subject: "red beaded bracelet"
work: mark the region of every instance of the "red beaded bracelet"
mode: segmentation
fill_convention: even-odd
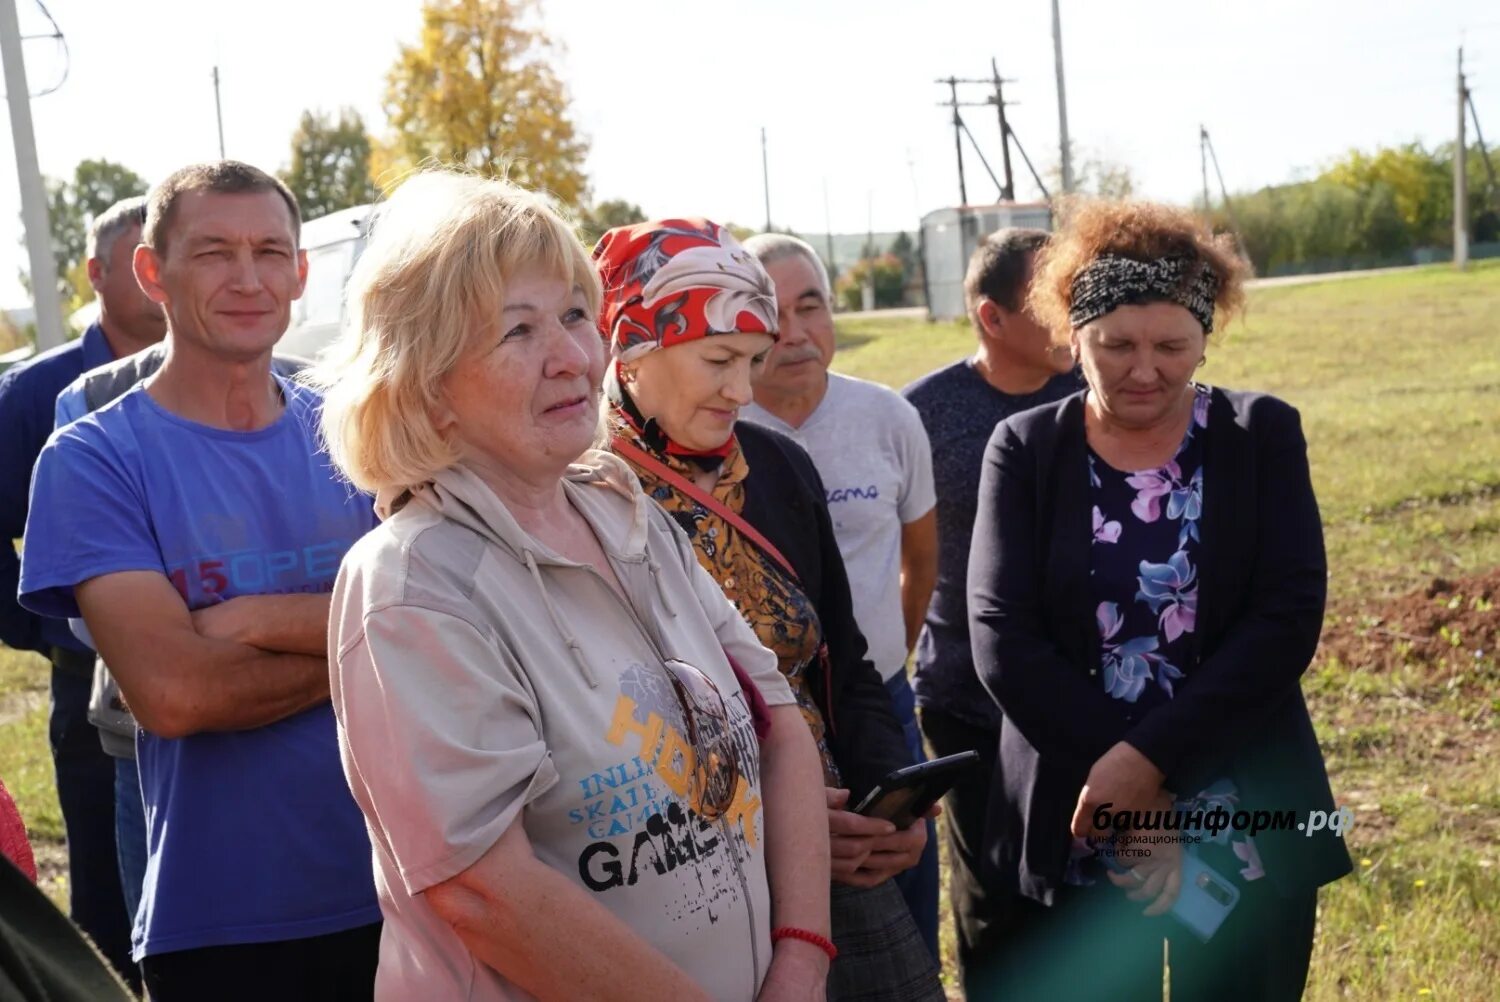
[[[815,932],[795,927],[779,927],[771,931],[771,937],[773,944],[783,939],[795,939],[809,943],[821,949],[828,957],[831,962],[838,957],[838,950],[831,940]]]

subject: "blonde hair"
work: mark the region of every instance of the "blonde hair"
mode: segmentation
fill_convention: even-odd
[[[1027,303],[1036,318],[1051,331],[1055,342],[1066,343],[1071,333],[1072,284],[1077,275],[1097,258],[1107,254],[1147,261],[1164,257],[1183,257],[1202,263],[1218,280],[1215,310],[1225,321],[1241,310],[1244,300],[1244,284],[1251,267],[1236,253],[1232,238],[1214,234],[1206,223],[1186,209],[1142,201],[1121,201],[1074,197],[1063,203],[1063,226],[1038,253]]]
[[[356,264],[348,283],[349,322],[311,379],[325,391],[321,432],[333,462],[355,486],[368,492],[419,485],[459,460],[458,447],[433,421],[444,380],[478,338],[499,324],[507,279],[521,269],[540,268],[583,288],[591,311],[598,312],[599,283],[586,251],[547,199],[505,181],[436,168],[411,175],[376,211],[368,245]]]

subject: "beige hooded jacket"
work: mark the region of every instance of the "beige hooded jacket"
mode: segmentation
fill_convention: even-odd
[[[385,918],[376,999],[527,999],[527,994],[476,959],[426,903],[422,892],[470,868],[519,819],[539,859],[570,877],[718,998],[752,1000],[771,960],[770,914],[757,746],[749,709],[724,652],[733,657],[773,707],[793,701],[772,654],[764,649],[700,564],[676,523],[642,493],[633,473],[613,455],[590,451],[562,481],[569,500],[591,525],[629,600],[627,604],[593,569],[560,556],[525,532],[478,476],[460,465],[398,500],[399,509],[348,553],[337,581],[330,619],[331,687],[345,773],[371,832],[378,892]],[[694,752],[664,658],[686,660],[709,676],[723,695],[744,773],[726,816],[709,823],[692,810]]]

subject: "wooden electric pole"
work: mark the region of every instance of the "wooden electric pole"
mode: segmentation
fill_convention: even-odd
[[[212,73],[218,134],[219,155],[221,160],[226,159],[222,111],[220,95],[220,82],[218,66],[214,66]]]
[[[1059,124],[1060,162],[1061,181],[1063,193],[1067,194],[1073,190],[1072,154],[1068,125],[1067,114],[1059,0],[1052,0],[1052,26],[1054,46]]]
[[[762,126],[761,131],[762,159],[763,163],[763,185],[765,209],[765,232],[771,232],[772,228],[771,206],[769,192],[769,177],[766,129]]]
[[[1208,136],[1206,128],[1200,122],[1200,161],[1203,195],[1203,208],[1205,213],[1209,212],[1212,204],[1211,200],[1208,176]]]
[[[1454,203],[1453,262],[1456,269],[1463,270],[1468,266],[1468,216],[1466,146],[1465,128],[1468,96],[1463,68],[1463,51],[1461,46],[1458,51],[1458,71],[1457,82],[1458,100],[1457,137],[1453,161],[1454,165]]]
[[[1012,166],[1010,155],[1010,131],[1006,114],[1006,103],[1004,99],[1002,87],[1003,81],[999,73],[996,60],[992,58],[992,71],[994,86],[994,102],[997,109],[1002,142],[1002,158],[1004,182],[1001,199],[1008,201],[1014,201],[1015,196]]]
[[[945,83],[949,85],[951,96],[950,104],[953,112],[952,121],[954,131],[960,193],[960,205],[968,205],[968,200],[964,170],[962,137],[963,125],[959,110],[959,103],[957,93],[957,87],[958,81],[956,77],[951,76],[945,80],[939,80],[938,83]]]

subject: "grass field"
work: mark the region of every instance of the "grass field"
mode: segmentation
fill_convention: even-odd
[[[1331,571],[1330,631],[1379,631],[1391,602],[1440,578],[1460,580],[1500,565],[1500,261],[1462,275],[1443,269],[1253,291],[1247,317],[1214,340],[1201,378],[1230,387],[1272,391],[1302,412],[1327,538]],[[1324,891],[1308,999],[1500,999],[1500,694],[1497,654],[1449,633],[1440,646],[1392,635],[1394,669],[1321,656],[1304,680],[1339,802],[1353,807],[1357,823],[1347,837],[1357,872]],[[899,387],[942,363],[972,352],[972,335],[964,325],[862,319],[843,326],[839,370]],[[1444,595],[1432,600],[1486,609],[1477,596]],[[945,946],[951,971],[951,931],[945,928]]]
[[[1329,633],[1381,640],[1391,648],[1378,663],[1321,655],[1304,680],[1340,801],[1354,809],[1357,823],[1348,836],[1357,871],[1323,894],[1309,999],[1500,999],[1500,707],[1500,676],[1495,649],[1475,648],[1457,633],[1445,632],[1441,644],[1387,630],[1392,602],[1411,602],[1435,577],[1459,582],[1500,565],[1500,262],[1488,262],[1464,275],[1433,269],[1331,283],[1255,290],[1247,317],[1215,340],[1202,378],[1231,387],[1267,389],[1301,409],[1326,529],[1332,573]],[[61,831],[46,744],[45,679],[39,660],[0,649],[0,776],[15,795],[47,860],[58,860]],[[898,386],[973,349],[965,326],[862,318],[842,324],[839,370]],[[1446,593],[1431,600],[1500,616],[1481,596]],[[951,971],[951,930],[945,929],[945,950]],[[65,888],[55,877],[49,888],[58,897]]]

